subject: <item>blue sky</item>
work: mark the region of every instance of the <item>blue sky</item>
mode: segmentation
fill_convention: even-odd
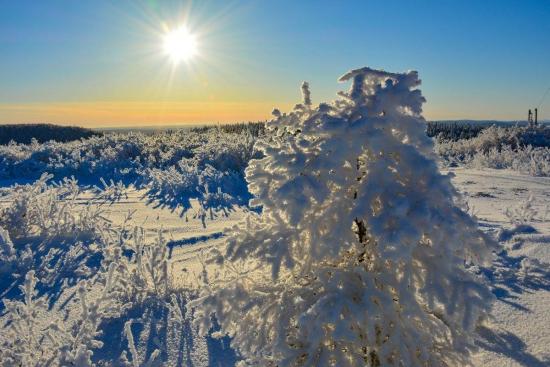
[[[41,121],[95,125],[147,124],[250,120],[269,117],[270,106],[289,107],[299,100],[299,85],[302,80],[310,81],[314,102],[331,100],[338,89],[347,87],[336,83],[337,77],[349,69],[366,65],[391,71],[418,70],[423,81],[422,90],[427,99],[424,116],[429,119],[473,118],[478,119],[524,119],[528,108],[536,107],[550,83],[550,1],[421,1],[170,1],[148,0],[138,1],[0,0],[0,123]],[[200,55],[187,64],[173,67],[161,49],[163,32],[184,23],[197,37]],[[540,107],[542,118],[550,118],[550,95]]]

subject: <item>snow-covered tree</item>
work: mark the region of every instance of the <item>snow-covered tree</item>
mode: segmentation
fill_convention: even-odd
[[[351,89],[334,102],[312,107],[308,83],[302,85],[304,101],[287,115],[275,110],[275,119],[267,124],[271,136],[259,145],[265,157],[252,161],[245,173],[256,205],[262,207],[261,215],[251,214],[244,225],[233,229],[224,251],[212,254],[224,266],[223,276],[213,278],[195,305],[203,331],[207,331],[213,314],[248,363],[266,366],[437,366],[466,363],[472,344],[471,335],[477,322],[488,313],[492,300],[491,291],[467,268],[490,262],[494,244],[480,232],[475,221],[460,206],[460,198],[447,175],[440,174],[433,154],[432,141],[425,135],[425,122],[421,115],[424,99],[417,87],[420,83],[416,71],[399,74],[363,68],[346,73],[339,81],[352,81]]]

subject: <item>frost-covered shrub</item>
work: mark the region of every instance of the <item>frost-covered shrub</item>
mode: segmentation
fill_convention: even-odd
[[[36,326],[38,319],[47,313],[47,303],[44,297],[37,297],[36,285],[37,280],[33,271],[29,271],[25,278],[25,283],[21,287],[23,295],[23,301],[2,300],[7,310],[7,322],[0,339],[1,346],[0,353],[0,362],[4,366],[37,366],[47,363],[49,358],[41,353],[44,336]]]
[[[75,283],[82,279],[88,279],[98,271],[106,238],[110,235],[113,229],[110,221],[103,217],[103,203],[94,203],[78,198],[83,191],[75,179],[66,179],[58,183],[50,183],[51,175],[45,174],[33,184],[17,185],[8,190],[5,197],[7,205],[0,209],[0,271],[3,275],[0,279],[0,293],[14,297],[18,296],[17,287],[26,273],[32,270],[40,280],[41,291],[58,295],[61,288]],[[104,191],[96,190],[97,198],[103,198]],[[55,296],[50,301],[55,302]]]
[[[4,264],[13,260],[15,256],[15,250],[14,248],[8,232],[4,228],[0,227],[0,263]]]
[[[505,147],[510,147],[513,149],[523,148],[528,146],[537,147],[550,147],[550,129],[543,127],[534,129],[530,128],[517,126],[505,128],[503,127],[492,126],[485,129],[475,137],[470,139],[463,139],[455,141],[451,140],[447,140],[439,138],[436,143],[436,150],[438,154],[444,157],[451,156],[471,156],[479,152],[486,153],[492,149],[500,150]]]
[[[211,315],[215,314],[224,332],[233,337],[232,342],[252,365],[273,366],[436,366],[451,362],[465,363],[472,344],[471,336],[479,320],[488,313],[493,297],[488,287],[469,271],[465,264],[487,264],[491,259],[492,242],[478,230],[476,222],[456,204],[459,195],[448,177],[440,174],[432,153],[433,143],[425,134],[425,124],[421,114],[422,97],[416,72],[397,74],[365,68],[348,72],[340,81],[353,80],[351,90],[332,103],[312,107],[307,92],[303,102],[287,115],[274,110],[277,118],[266,125],[273,135],[259,146],[266,157],[251,162],[246,172],[255,205],[262,206],[262,214],[250,216],[242,228],[236,227],[230,234],[225,252],[213,252],[213,259],[224,264],[225,276],[212,278],[199,300],[193,303],[200,317],[203,333],[209,329]]]
[[[66,277],[74,281],[80,279],[87,279],[98,271],[100,265],[106,268],[112,263],[118,263],[116,270],[122,282],[133,283],[123,286],[128,287],[124,297],[129,298],[128,293],[139,294],[142,299],[152,294],[159,297],[167,294],[168,270],[166,241],[160,236],[152,243],[145,243],[145,237],[142,230],[129,231],[126,227],[128,220],[123,221],[122,227],[114,227],[110,221],[103,217],[103,206],[117,200],[122,194],[118,185],[104,183],[104,189],[97,187],[88,193],[94,194],[85,201],[79,196],[84,192],[75,179],[66,179],[59,183],[48,183],[52,176],[46,174],[32,184],[14,186],[7,194],[6,200],[9,204],[0,210],[0,267],[17,266],[9,277],[0,281],[0,294],[4,291],[3,287],[9,285],[9,279],[16,279],[19,274],[25,274],[31,267],[40,278],[44,288],[53,289]],[[128,275],[120,271],[124,268]],[[13,258],[18,259],[12,265]]]
[[[102,322],[106,319],[121,315],[122,307],[112,295],[112,287],[115,282],[114,275],[116,264],[112,263],[106,273],[98,273],[94,279],[101,285],[91,297],[90,283],[84,280],[79,283],[76,290],[81,307],[79,314],[64,318],[53,310],[48,308],[48,303],[45,296],[39,296],[37,288],[38,280],[33,269],[25,275],[25,282],[21,287],[23,300],[3,300],[6,310],[2,320],[2,332],[0,336],[0,366],[93,366],[91,358],[94,349],[101,348],[103,344],[100,339],[102,332],[100,328]]]
[[[26,366],[95,366],[97,361],[93,354],[104,347],[105,331],[112,322],[125,317],[131,310],[151,307],[164,310],[168,314],[175,291],[169,279],[169,263],[166,243],[160,234],[152,244],[145,240],[143,230],[137,228],[132,232],[126,230],[123,223],[123,228],[112,228],[108,231],[100,230],[94,240],[84,242],[72,238],[59,242],[52,239],[37,238],[22,250],[21,245],[33,237],[25,235],[14,244],[11,240],[7,231],[0,232],[1,248],[0,267],[13,258],[17,264],[8,280],[3,274],[0,284],[0,293],[10,296],[2,300],[2,313],[0,317],[0,365],[5,366],[21,365]],[[19,264],[29,250],[31,262],[23,267]],[[17,287],[23,277],[20,293],[12,291],[9,287]],[[152,363],[158,355],[154,353],[147,359]],[[131,365],[136,365],[135,353]],[[78,302],[74,305],[70,302],[73,298]],[[185,290],[177,289],[183,295]]]
[[[535,176],[550,176],[550,128],[541,127],[537,128],[514,127],[506,128],[493,126],[484,130],[476,138],[452,141],[436,139],[435,150],[443,159],[443,164],[464,164],[476,168],[512,169]]]
[[[94,186],[94,194],[95,192],[94,202],[101,203],[111,203],[111,204],[124,198],[128,200],[128,196],[126,192],[126,187],[120,180],[116,183],[111,179],[108,184],[103,178],[99,178],[102,186]]]
[[[191,199],[197,199],[202,208],[217,210],[230,208],[234,205],[246,205],[250,196],[247,189],[243,171],[221,171],[208,164],[197,166],[182,160],[177,165],[164,169],[153,169],[149,171],[149,182],[147,188],[147,196],[151,202],[157,201],[163,206],[174,208],[180,207],[185,211],[191,207]]]
[[[522,147],[515,149],[509,146],[504,146],[499,150],[493,148],[486,152],[479,152],[464,161],[467,165],[476,168],[511,169],[534,176],[550,176],[550,148],[533,148],[532,146]]]
[[[159,356],[160,352],[158,349],[154,350],[150,357],[142,364],[139,363],[140,357],[137,350],[131,328],[133,322],[132,318],[125,323],[124,328],[124,334],[127,339],[130,352],[132,358],[131,363],[128,359],[126,351],[122,354],[121,363],[122,366],[133,367],[148,367],[152,366],[158,356]]]
[[[528,223],[533,221],[538,212],[533,206],[534,202],[534,197],[530,194],[527,199],[519,203],[516,207],[512,208],[508,208],[504,211],[506,216],[512,224],[517,225],[524,225]]]
[[[74,178],[64,178],[60,183],[48,184],[53,176],[48,174],[44,174],[33,184],[19,185],[14,186],[5,198],[11,204],[7,207],[0,210],[0,225],[7,229],[11,237],[30,237],[37,236],[41,238],[55,238],[68,237],[82,239],[90,238],[109,227],[109,221],[103,217],[103,210],[100,205],[80,205],[76,200],[82,189]]]
[[[246,204],[250,196],[247,191],[244,172],[249,160],[257,155],[254,144],[258,134],[257,130],[246,129],[234,130],[239,133],[226,132],[220,128],[212,128],[197,132],[179,130],[147,135],[137,133],[119,134],[108,134],[100,137],[96,136],[76,142],[61,143],[51,142],[30,145],[14,144],[0,147],[0,179],[38,179],[43,173],[48,172],[56,179],[74,176],[79,182],[101,186],[110,181],[109,191],[115,186],[134,184],[141,189],[147,189],[149,198],[172,208],[181,207],[186,210],[190,205],[190,200],[197,199],[207,209],[219,209],[215,207],[208,207],[211,203],[226,208],[236,204],[241,205]],[[222,193],[216,200],[212,200],[212,194]]]
[[[168,257],[168,249],[160,231],[155,241],[151,243],[147,243],[143,229],[135,227],[132,235],[123,241],[120,248],[115,247],[111,258],[110,254],[106,256],[106,262],[113,262],[117,264],[116,270],[119,280],[115,288],[119,294],[119,297],[127,302],[131,302],[137,304],[142,304],[150,299],[162,301],[169,296],[171,289],[169,282],[169,273],[170,263]],[[121,250],[127,254],[125,256]]]
[[[137,244],[133,244],[131,239],[122,237],[122,244],[113,242],[104,245],[100,267],[94,272],[76,283],[64,282],[61,289],[51,289],[47,277],[38,277],[38,271],[29,270],[21,287],[21,296],[2,300],[4,309],[0,317],[0,366],[91,366],[98,365],[98,360],[95,354],[105,348],[105,340],[111,339],[112,325],[127,318],[131,310],[140,310],[144,312],[150,308],[164,311],[168,317],[184,317],[179,309],[179,315],[173,315],[175,294],[168,279],[168,264],[166,244],[160,237],[158,243],[146,244],[139,233]],[[134,342],[129,340],[128,347],[131,352],[131,363],[125,357],[120,361],[121,365],[139,365]],[[155,350],[143,363],[151,365],[160,354]],[[125,250],[136,245],[140,248],[138,253],[127,254]],[[115,361],[103,360],[100,365],[110,365]],[[179,294],[184,294],[184,290],[178,289]],[[126,338],[130,337],[125,327]],[[54,303],[49,307],[53,297]],[[106,348],[114,348],[111,344]],[[70,302],[74,298],[75,303]]]

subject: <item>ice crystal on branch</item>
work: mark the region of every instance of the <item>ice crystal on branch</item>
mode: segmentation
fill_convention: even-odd
[[[210,315],[215,314],[223,330],[234,338],[233,343],[248,361],[255,365],[300,366],[418,366],[463,363],[472,344],[469,337],[479,319],[487,315],[492,299],[490,290],[466,268],[465,264],[485,264],[490,261],[493,244],[478,229],[476,222],[458,204],[459,195],[447,176],[440,174],[433,156],[433,144],[425,134],[425,122],[421,115],[424,99],[417,88],[420,83],[416,71],[399,74],[364,68],[346,73],[339,81],[352,81],[350,92],[341,92],[339,100],[310,107],[309,85],[303,84],[304,102],[287,114],[274,113],[275,119],[267,124],[272,136],[259,145],[265,157],[251,162],[246,171],[249,188],[255,197],[252,204],[262,207],[262,215],[251,215],[244,227],[233,229],[224,256],[215,258],[225,264],[227,276],[213,280],[195,305],[203,317],[203,331],[208,330]]]

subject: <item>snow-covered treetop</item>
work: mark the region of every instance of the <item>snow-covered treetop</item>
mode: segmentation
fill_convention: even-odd
[[[353,80],[350,91],[340,93],[342,98],[330,104],[322,104],[314,110],[308,107],[311,100],[307,83],[303,85],[304,101],[296,110],[269,122],[267,126],[277,131],[274,140],[260,145],[266,155],[264,159],[252,162],[247,171],[251,191],[255,196],[253,204],[263,206],[264,216],[309,231],[312,224],[322,222],[327,225],[332,217],[352,224],[355,218],[364,218],[368,222],[370,230],[384,237],[384,252],[394,251],[396,256],[404,256],[403,247],[409,248],[427,234],[426,230],[436,219],[455,227],[459,221],[476,232],[476,227],[471,219],[454,205],[453,199],[457,195],[448,177],[439,174],[432,152],[432,142],[425,134],[425,121],[420,115],[424,99],[417,87],[420,83],[416,71],[399,74],[364,68],[354,70],[341,77],[340,81]],[[318,235],[327,240],[327,251],[340,251],[341,247],[332,245],[332,234],[314,228],[308,241],[316,241],[314,253],[320,252]],[[375,215],[372,210],[375,203],[379,203],[381,215]],[[481,256],[479,249],[470,249],[471,256]],[[349,243],[356,240],[354,232],[349,231]],[[390,223],[394,231],[387,230]]]

